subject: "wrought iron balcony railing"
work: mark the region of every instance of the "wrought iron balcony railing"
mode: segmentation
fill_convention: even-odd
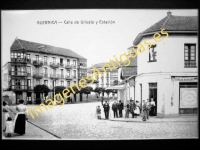
[[[67,69],[72,69],[72,66],[68,64],[66,64],[65,67]]]
[[[44,78],[43,77],[43,73],[35,73],[33,76],[33,78],[40,79]]]
[[[59,63],[50,62],[50,67],[54,68],[58,68],[59,67]]]
[[[184,63],[185,67],[196,67],[196,61],[185,61]]]
[[[43,61],[38,60],[34,60],[33,63],[34,66],[42,66],[43,65]]]

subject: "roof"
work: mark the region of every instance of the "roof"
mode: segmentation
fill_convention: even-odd
[[[137,67],[134,67],[129,66],[125,67],[122,67],[122,76],[125,77],[135,75],[137,75]]]
[[[23,49],[27,51],[33,52],[37,52],[38,54],[38,52],[51,54],[57,55],[66,56],[74,58],[77,58],[82,60],[86,60],[86,58],[85,58],[80,55],[69,49],[57,47],[45,44],[38,43],[34,42],[27,41],[19,39],[16,38],[12,45],[11,46],[10,50],[19,50]]]
[[[154,34],[156,32],[160,32],[160,30],[165,29],[165,31],[169,32],[172,31],[181,31],[185,32],[192,31],[198,31],[198,17],[196,16],[176,16],[171,14],[171,12],[167,12],[167,16],[162,19],[148,28],[137,36],[133,43],[134,44],[136,45],[141,40],[144,35],[150,33]]]

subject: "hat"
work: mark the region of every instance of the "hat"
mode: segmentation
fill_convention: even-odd
[[[136,102],[140,102],[138,101],[136,100]]]
[[[20,98],[19,103],[24,103],[24,101],[25,100],[21,99]]]
[[[134,100],[129,100],[132,101]]]

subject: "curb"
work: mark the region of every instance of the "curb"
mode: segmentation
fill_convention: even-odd
[[[109,119],[109,121],[125,122],[130,122],[145,123],[162,123],[177,122],[197,122],[197,120],[173,120],[169,121],[165,120],[166,121],[162,120],[160,121],[156,121],[154,120],[155,121],[149,120],[145,121],[139,120],[141,121],[137,120],[117,120]]]

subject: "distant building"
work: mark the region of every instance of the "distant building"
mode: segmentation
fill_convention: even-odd
[[[197,105],[198,101],[197,96],[197,84],[198,72],[197,68],[198,56],[198,16],[175,16],[168,12],[166,17],[165,17],[137,36],[134,41],[133,45],[143,44],[145,39],[151,43],[155,43],[153,36],[157,31],[159,34],[162,29],[170,35],[165,39],[166,34],[159,38],[162,40],[155,45],[145,51],[137,56],[138,74],[135,80],[135,85],[136,89],[135,93],[136,95],[135,99],[140,101],[149,99],[153,99],[156,104],[156,115],[161,117],[170,116],[178,116],[181,114],[197,114]]]
[[[95,67],[96,68],[104,74],[104,76],[99,75],[97,76],[97,80],[94,84],[90,85],[93,87],[94,90],[96,87],[100,87],[104,88],[109,87],[115,85],[115,82],[118,82],[118,69],[112,69],[112,71],[110,71],[107,67],[106,70],[108,73],[107,75],[102,68],[103,65],[106,64],[110,64],[107,62],[103,62],[105,63],[99,63],[92,66],[88,69],[88,74],[92,75],[90,76],[94,78],[95,78],[95,77],[94,73],[92,69]],[[110,93],[109,96],[112,96],[112,93]],[[100,96],[102,96],[101,94]]]
[[[86,77],[87,69],[87,59],[72,51],[68,49],[52,46],[44,44],[27,41],[19,39],[15,39],[15,40],[11,46],[10,51],[11,61],[3,68],[7,68],[8,72],[8,85],[7,82],[2,83],[5,88],[10,88],[16,95],[16,102],[17,104],[19,99],[24,99],[28,103],[35,103],[36,98],[42,98],[42,95],[35,94],[33,90],[36,85],[43,84],[47,85],[51,90],[49,93],[45,93],[45,96],[49,95],[52,99],[54,94],[53,87],[58,86],[62,86],[69,87],[73,83],[78,83],[79,80]],[[7,78],[4,72],[4,78]]]

